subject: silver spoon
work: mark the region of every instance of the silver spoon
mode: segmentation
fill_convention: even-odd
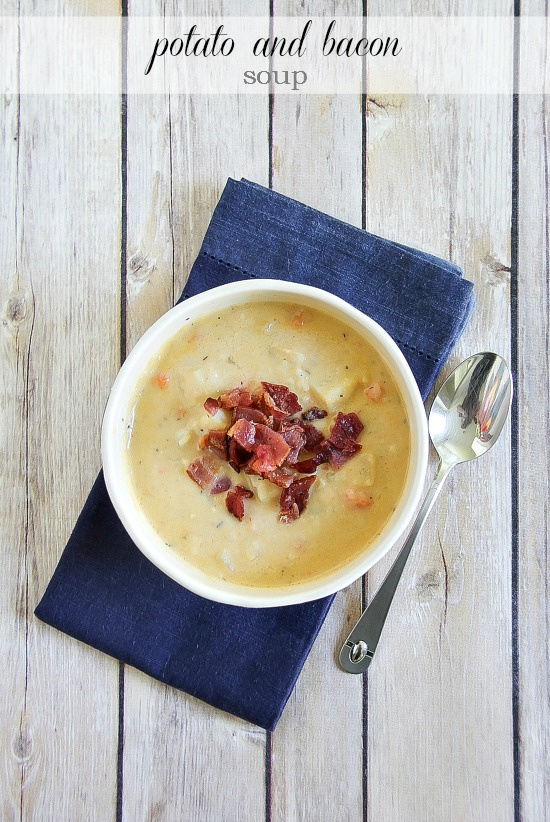
[[[440,458],[438,472],[420,510],[410,533],[398,556],[379,589],[349,635],[340,652],[339,661],[344,670],[351,673],[362,673],[367,669],[373,657],[394,595],[411,549],[451,469],[456,465],[476,458],[491,448],[501,432],[508,414],[512,397],[512,376],[506,363],[499,355],[492,353],[479,353],[467,359],[454,370],[442,386],[433,403],[429,417],[429,434]]]

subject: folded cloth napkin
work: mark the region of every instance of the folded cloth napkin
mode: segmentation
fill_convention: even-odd
[[[46,591],[35,612],[39,618],[70,635],[208,703],[270,730],[274,728],[334,597],[294,606],[263,609],[246,609],[207,601],[179,586],[149,562],[134,545],[115,514],[101,473],[94,485]],[[473,309],[473,289],[456,266],[432,256],[376,237],[254,183],[229,180],[217,207],[181,300],[231,280],[259,277],[283,279],[321,287],[345,299],[378,321],[401,346],[425,398]]]

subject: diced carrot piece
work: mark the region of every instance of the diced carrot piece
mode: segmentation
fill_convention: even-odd
[[[290,323],[293,327],[298,328],[302,327],[304,323],[304,312],[301,308],[291,316]]]
[[[374,382],[366,388],[364,392],[368,399],[374,402],[379,402],[384,395],[384,390],[382,386],[378,382]]]
[[[165,389],[170,381],[170,376],[163,374],[158,374],[155,378],[155,382],[157,386],[161,389]]]
[[[374,500],[367,490],[357,487],[349,487],[344,493],[346,498],[354,507],[368,509],[372,507],[374,503]]]

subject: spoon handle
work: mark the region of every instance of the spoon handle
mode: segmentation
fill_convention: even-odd
[[[438,472],[429,490],[407,539],[382,584],[354,627],[340,651],[339,660],[343,669],[350,673],[362,673],[367,670],[375,651],[392,601],[402,573],[411,550],[428,514],[437,498],[452,465],[441,461]]]

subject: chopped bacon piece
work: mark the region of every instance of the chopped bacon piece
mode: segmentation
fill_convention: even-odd
[[[248,451],[253,451],[256,438],[256,428],[254,423],[246,419],[242,418],[236,421],[231,427],[227,433],[228,437],[232,438],[243,448]]]
[[[325,439],[323,434],[314,425],[307,423],[302,423],[301,426],[306,438],[305,448],[310,451],[314,451]]]
[[[369,492],[359,487],[349,487],[344,493],[346,498],[354,507],[367,509],[373,507],[374,501]]]
[[[302,407],[298,401],[297,395],[289,390],[286,386],[262,381],[262,385],[264,389],[263,400],[266,407],[273,416],[278,419],[284,419],[302,410]]]
[[[227,435],[225,430],[216,430],[214,429],[207,432],[199,441],[199,448],[203,450],[208,448],[212,452],[221,459],[227,461],[228,459],[228,448]]]
[[[261,474],[269,473],[282,464],[290,452],[290,447],[282,436],[267,426],[260,423],[256,423],[241,418],[235,422],[228,432],[231,441],[229,453],[230,459],[237,463],[239,468],[243,466],[242,461],[234,460],[234,452],[231,445],[233,441],[239,446],[247,451],[255,453],[255,458],[248,467],[251,472]]]
[[[207,412],[213,417],[221,407],[219,400],[217,400],[209,396],[204,403],[204,407]]]
[[[252,403],[252,394],[248,390],[238,387],[233,389],[219,398],[219,402],[222,408],[229,409],[239,406],[250,406]]]
[[[273,457],[272,453],[267,445],[259,445],[255,451],[255,458],[250,465],[250,470],[252,473],[265,474],[273,471],[276,466]]]
[[[216,473],[217,467],[216,462],[208,456],[197,459],[190,463],[186,471],[190,478],[199,485],[201,489],[205,490],[209,489],[211,494],[217,494],[228,490],[231,486],[231,481],[225,475]]]
[[[338,470],[362,449],[361,444],[353,440],[349,439],[342,443],[342,447],[336,447],[329,438],[322,445],[319,454],[328,457],[328,461],[334,470]]]
[[[229,439],[228,454],[228,461],[230,465],[237,473],[248,464],[251,458],[250,452],[247,451],[238,444],[235,439],[231,438]]]
[[[323,463],[329,460],[328,454],[323,454],[319,453],[310,458],[296,462],[293,467],[300,473],[310,474],[315,473],[318,466]]]
[[[313,476],[298,479],[292,482],[290,486],[282,491],[280,501],[280,507],[279,520],[284,523],[289,523],[297,519],[306,508],[309,496],[310,489],[316,478]]]
[[[289,465],[293,465],[298,459],[299,453],[306,444],[306,436],[300,424],[295,424],[294,421],[285,421],[280,424],[279,432],[290,448],[289,455],[285,458]]]
[[[281,465],[288,456],[290,452],[290,448],[282,436],[268,427],[261,424],[254,424],[256,436],[255,435],[254,451],[256,455],[256,460],[251,464],[252,469],[258,473],[268,473]]]
[[[258,409],[263,410],[264,406],[264,391],[263,387],[259,387],[252,395],[252,400],[251,407]]]
[[[195,482],[203,489],[208,488],[213,481],[215,476],[215,467],[212,462],[212,461],[207,458],[199,458],[190,463],[186,471],[190,478]]]
[[[287,488],[296,478],[296,472],[290,470],[284,467],[277,467],[272,471],[264,475],[267,480],[283,488]]]
[[[248,489],[241,486],[236,486],[227,492],[226,499],[226,506],[228,511],[232,514],[240,521],[244,518],[244,499],[253,497],[253,493]]]
[[[322,419],[326,417],[328,413],[327,411],[316,406],[314,406],[309,409],[301,414],[302,419],[305,421],[310,421],[315,420]]]
[[[329,439],[320,444],[317,452],[327,457],[333,470],[338,470],[356,454],[361,450],[362,446],[356,440],[364,427],[358,416],[353,412],[346,414],[339,412],[331,429]]]
[[[339,412],[331,429],[329,438],[334,445],[339,448],[343,446],[344,442],[349,439],[356,440],[365,427],[357,415],[353,412],[346,414]]]
[[[232,419],[233,423],[240,419],[244,419],[253,422],[258,422],[267,425],[269,422],[268,417],[260,410],[252,406],[247,407],[243,406],[236,406],[232,412]]]
[[[382,386],[378,382],[374,382],[366,388],[364,392],[369,399],[374,402],[379,402],[384,395],[384,390]]]
[[[222,493],[230,489],[232,484],[230,479],[227,476],[223,475],[215,478],[210,488],[210,495],[216,495]]]

